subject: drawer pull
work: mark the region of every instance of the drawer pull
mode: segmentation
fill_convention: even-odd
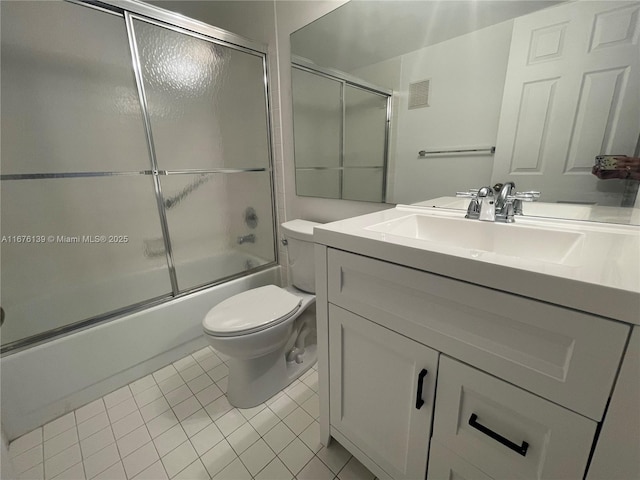
[[[416,409],[420,409],[424,404],[425,403],[423,399],[422,398],[422,394],[424,379],[428,372],[426,369],[422,369],[418,376],[418,383],[416,401]]]
[[[499,434],[484,426],[477,422],[477,416],[474,412],[470,418],[468,423],[472,427],[476,429],[502,444],[503,445],[523,456],[527,456],[526,455],[529,445],[526,441],[522,441],[522,445],[518,445],[512,442]]]

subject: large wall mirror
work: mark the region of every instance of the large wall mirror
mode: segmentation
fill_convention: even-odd
[[[621,177],[602,179],[591,172],[597,155],[640,157],[640,1],[532,1],[362,0],[349,2],[290,35],[293,59],[321,69],[328,69],[392,91],[385,176],[370,178],[383,191],[377,200],[392,203],[413,203],[437,197],[455,196],[455,192],[512,180],[520,191],[541,190],[540,201],[607,206],[637,206],[638,181]],[[316,108],[307,108],[305,114],[314,116],[324,127],[316,126],[316,139],[330,131],[330,108],[339,108],[338,102],[319,101]],[[300,101],[300,83],[294,68],[293,82],[294,104]],[[381,143],[379,135],[359,138],[362,145]],[[294,134],[297,148],[300,115],[294,110]],[[296,148],[296,167],[305,167],[304,161]],[[318,176],[314,181],[317,189],[324,189]],[[342,125],[334,123],[335,136]]]

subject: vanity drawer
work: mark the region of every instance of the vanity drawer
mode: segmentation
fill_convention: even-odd
[[[523,390],[454,360],[443,356],[440,363],[434,418],[433,440],[448,448],[494,479],[574,479],[583,478],[597,424],[593,421]]]
[[[328,249],[328,298],[330,302],[444,353],[468,363],[591,418],[601,420],[629,331],[629,326],[588,314],[393,264],[333,249]]]
[[[431,444],[427,474],[427,480],[456,480],[460,479],[465,480],[494,480],[483,472],[465,460],[434,440]]]

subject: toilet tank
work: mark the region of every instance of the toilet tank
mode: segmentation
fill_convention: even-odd
[[[289,267],[289,273],[292,285],[303,291],[311,293],[315,293],[314,247],[313,238],[313,227],[321,224],[314,222],[296,219],[281,224],[283,235],[287,242],[287,252]]]

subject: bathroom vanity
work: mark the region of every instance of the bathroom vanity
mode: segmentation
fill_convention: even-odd
[[[315,227],[321,442],[335,438],[379,478],[402,479],[514,479],[563,478],[567,479],[638,478],[640,451],[640,394],[638,384],[638,347],[628,343],[635,328],[634,343],[638,343],[640,304],[640,229],[633,226],[519,217],[513,225],[464,219],[464,212],[415,206],[399,206],[392,209]]]

